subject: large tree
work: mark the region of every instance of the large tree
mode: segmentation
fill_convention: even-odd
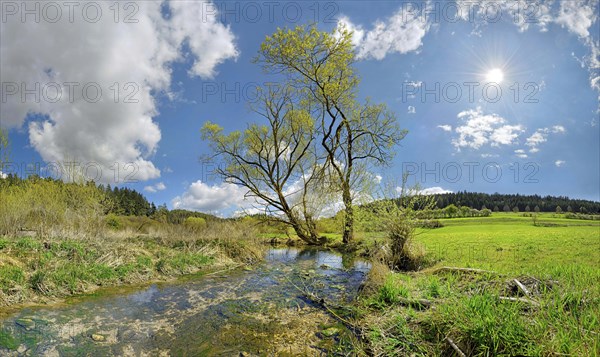
[[[255,199],[264,209],[267,216],[290,225],[294,230],[298,237],[310,244],[320,243],[316,228],[315,217],[318,213],[314,204],[314,188],[318,179],[317,160],[315,148],[315,123],[306,106],[299,103],[299,97],[295,88],[283,86],[262,88],[258,91],[261,100],[252,109],[266,120],[266,125],[251,124],[244,132],[238,131],[227,134],[223,134],[223,128],[211,122],[205,123],[202,129],[202,137],[210,143],[214,154],[222,159],[225,164],[216,170],[226,181],[244,187],[248,190],[246,195]]]
[[[332,175],[329,179],[339,191],[344,205],[344,217],[343,240],[346,244],[353,239],[354,227],[354,199],[361,187],[357,187],[357,183],[365,182],[364,177],[373,165],[387,165],[394,155],[393,147],[403,139],[407,132],[400,129],[394,115],[382,104],[373,104],[368,99],[362,103],[357,100],[357,92],[359,81],[353,67],[355,54],[351,41],[352,33],[343,28],[336,28],[332,33],[319,31],[315,26],[300,26],[293,29],[278,29],[272,36],[268,36],[261,46],[256,61],[261,64],[267,73],[284,75],[284,84],[298,89],[296,93],[302,97],[300,103],[307,106],[307,110],[316,120],[316,138],[325,161],[319,168],[326,175]]]

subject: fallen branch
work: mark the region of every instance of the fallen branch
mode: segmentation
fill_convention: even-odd
[[[409,306],[421,310],[426,309],[431,307],[432,303],[430,300],[422,299],[409,299],[401,297],[398,297],[396,302],[401,305]]]
[[[472,268],[452,267],[448,266],[444,266],[436,269],[431,273],[435,273],[443,271],[449,271],[451,272],[456,271],[461,272],[478,273],[485,274],[504,275],[504,274],[493,271]]]
[[[466,357],[466,354],[455,344],[453,340],[448,337],[445,338],[445,339],[455,351],[460,357]]]
[[[516,278],[512,280],[516,283],[516,284],[523,292],[526,296],[530,297],[531,296],[531,292],[517,279]]]
[[[520,302],[532,305],[538,307],[541,305],[536,301],[527,298],[517,297],[508,297],[500,296],[499,298],[500,300],[516,302]]]

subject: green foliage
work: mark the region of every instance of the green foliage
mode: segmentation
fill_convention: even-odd
[[[0,289],[6,293],[17,286],[23,284],[25,281],[25,275],[23,269],[15,266],[7,265],[9,266],[0,266]]]
[[[103,211],[102,204],[103,194],[94,184],[67,183],[50,179],[43,179],[36,176],[31,176],[26,179],[20,179],[10,174],[8,178],[0,179],[0,193],[3,199],[3,208],[0,212],[0,234],[15,235],[20,229],[31,230],[42,236],[49,236],[67,230],[77,230],[96,235],[101,227],[99,223]]]
[[[105,219],[105,221],[107,226],[115,230],[120,228],[122,226],[121,225],[117,216],[111,213],[110,215],[109,213]]]
[[[409,298],[409,290],[395,279],[394,280],[393,275],[389,274],[383,286],[379,290],[377,297],[377,302],[384,305],[388,304],[394,304],[398,302],[400,297],[405,298]]]
[[[166,274],[171,274],[175,272],[179,274],[182,274],[194,272],[211,262],[212,258],[200,253],[196,254],[177,253],[173,256],[161,258],[156,265],[156,270]]]
[[[206,228],[207,224],[206,220],[204,218],[200,217],[187,217],[184,222],[184,226],[192,231],[197,232],[205,228]]]

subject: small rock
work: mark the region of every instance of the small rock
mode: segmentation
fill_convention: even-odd
[[[244,351],[240,352],[239,357],[248,357],[251,355],[247,352]]]
[[[339,333],[339,329],[334,327],[330,327],[322,331],[322,334],[327,337],[331,337]]]
[[[92,334],[91,336],[92,340],[96,341],[97,342],[101,342],[105,341],[106,338],[102,335],[98,334]]]
[[[27,349],[26,345],[22,344],[17,348],[17,353],[22,354],[24,354],[27,350]]]
[[[323,264],[319,267],[322,269],[329,269],[330,268],[327,264]]]

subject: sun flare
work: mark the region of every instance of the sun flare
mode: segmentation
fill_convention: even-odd
[[[504,78],[504,74],[502,70],[498,68],[495,68],[486,73],[486,80],[489,82],[500,83],[502,82]]]

